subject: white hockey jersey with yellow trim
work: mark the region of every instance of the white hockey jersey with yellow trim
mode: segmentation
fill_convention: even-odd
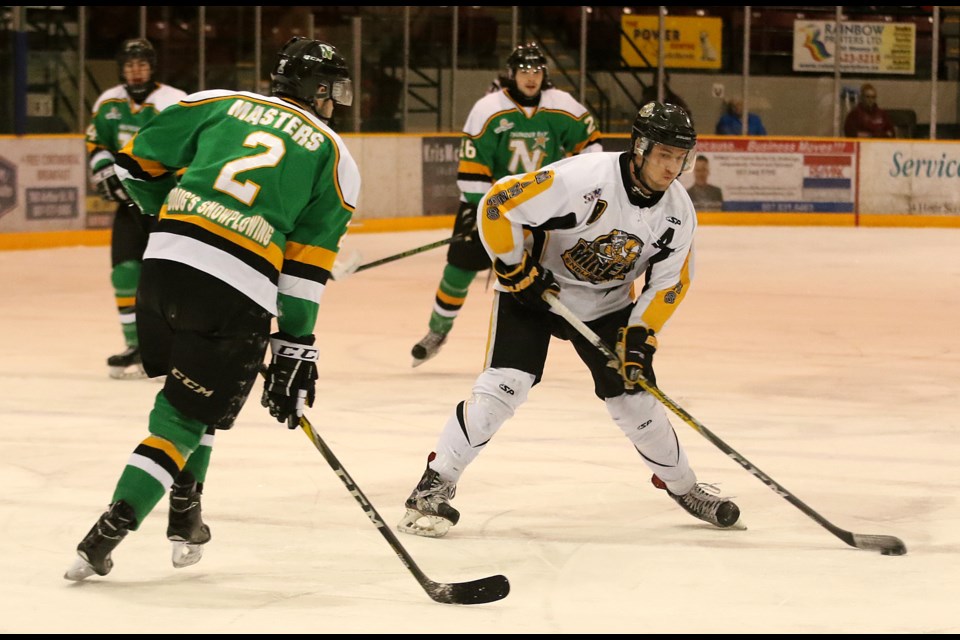
[[[684,188],[675,180],[659,199],[645,200],[634,191],[627,172],[629,155],[616,152],[599,152],[571,157],[526,174],[508,176],[496,182],[484,196],[479,209],[481,239],[490,256],[511,265],[520,263],[524,249],[553,273],[561,288],[560,301],[584,321],[590,321],[627,306],[633,299],[633,285],[640,294],[629,323],[642,324],[659,333],[687,292],[693,275],[693,241],[697,223],[694,207]]]

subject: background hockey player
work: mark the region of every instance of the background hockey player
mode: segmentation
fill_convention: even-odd
[[[117,204],[111,235],[111,277],[126,350],[107,358],[111,378],[143,377],[136,326],[135,299],[147,237],[154,219],[141,214],[124,189],[114,170],[115,155],[140,129],[164,109],[176,103],[186,95],[183,91],[156,81],[157,55],[152,45],[146,38],[124,40],[117,57],[120,83],[102,93],[94,104],[90,123],[86,132],[86,143],[92,180],[101,197]]]
[[[294,428],[306,405],[313,404],[318,354],[313,333],[320,302],[341,241],[357,203],[361,178],[356,164],[340,137],[324,124],[320,114],[330,115],[333,102],[346,106],[352,103],[352,87],[344,59],[331,44],[295,37],[282,47],[272,75],[271,96],[218,90],[195,93],[158,115],[117,156],[117,171],[135,201],[150,215],[160,215],[145,252],[137,309],[143,365],[149,376],[167,375],[149,418],[149,435],[136,446],[115,487],[111,503],[77,547],[78,557],[64,576],[72,581],[109,573],[113,565],[111,553],[129,531],[136,530],[168,490],[171,494],[167,536],[174,544],[174,567],[195,564],[212,535],[201,518],[200,499],[216,430],[230,428],[254,385],[269,343],[272,353],[261,402],[277,420]],[[279,330],[270,335],[274,315]]]
[[[738,523],[739,509],[731,500],[716,496],[709,485],[699,484],[662,405],[635,383],[639,377],[656,384],[652,363],[660,332],[688,292],[693,272],[693,243],[697,222],[691,199],[676,179],[695,162],[696,132],[682,108],[652,101],[641,108],[633,124],[630,151],[593,153],[565,159],[533,172],[507,177],[497,182],[482,200],[479,230],[497,276],[486,367],[474,383],[470,397],[457,405],[445,424],[422,477],[405,503],[407,510],[398,527],[405,532],[439,538],[459,521],[460,513],[450,504],[462,474],[541,380],[551,337],[569,340],[591,372],[595,394],[604,401],[609,414],[653,473],[653,483],[692,515],[723,529]],[[554,295],[608,344],[615,344],[622,361],[619,371],[609,367],[606,357],[550,309],[543,295]]]
[[[443,345],[467,297],[470,285],[478,272],[490,268],[490,260],[479,241],[476,228],[477,203],[494,181],[506,175],[533,171],[549,163],[570,155],[601,150],[600,135],[592,115],[568,93],[552,87],[548,76],[547,61],[539,46],[529,43],[517,47],[508,58],[505,86],[486,95],[473,106],[464,125],[457,179],[461,197],[451,236],[462,235],[469,236],[469,241],[451,243],[448,248],[446,264],[436,292],[427,333],[411,350],[414,368],[435,356]]]

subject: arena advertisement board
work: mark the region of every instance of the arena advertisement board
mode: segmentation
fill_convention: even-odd
[[[422,195],[424,215],[449,215],[456,214],[459,207],[459,191],[456,180],[459,161],[460,138],[447,136],[424,136],[422,140],[421,150],[422,156]]]
[[[927,216],[960,217],[960,144],[939,142],[921,142],[898,141],[894,142],[873,142],[861,145],[860,160],[861,184],[858,210],[861,214]]]
[[[855,212],[857,172],[857,143],[849,141],[826,140],[751,139],[700,139],[696,153],[708,162],[708,174],[705,186],[719,188],[722,194],[710,199],[708,207],[700,206],[697,211],[772,213],[850,213]],[[683,173],[679,180],[689,192],[696,182],[698,170]]]
[[[723,20],[717,17],[667,16],[664,22],[664,63],[667,68],[700,69],[721,69],[723,46]],[[638,15],[624,14],[621,18],[621,56],[629,67],[652,67],[657,65],[660,45],[659,17],[655,15]]]
[[[913,75],[915,71],[916,45],[916,25],[908,23],[860,22],[841,22],[839,26],[840,38],[840,73],[861,73]],[[793,71],[833,72],[836,65],[836,22],[820,20],[794,20]]]
[[[25,232],[85,229],[85,200],[87,191],[86,154],[82,138],[75,136],[47,136],[22,138],[12,137],[0,137],[0,232]]]

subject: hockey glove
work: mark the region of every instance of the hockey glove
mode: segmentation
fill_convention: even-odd
[[[656,380],[652,364],[653,356],[658,346],[658,342],[653,330],[641,325],[631,325],[619,329],[616,350],[621,362],[620,372],[624,380],[626,388],[632,389],[640,376],[649,384],[656,385]]]
[[[552,273],[531,257],[528,253],[524,252],[520,265],[507,265],[498,258],[494,263],[493,267],[499,282],[523,304],[532,308],[548,311],[550,307],[543,297],[548,291],[551,295],[558,295],[561,290]]]
[[[261,400],[261,404],[269,409],[271,415],[279,422],[286,422],[289,429],[297,428],[305,406],[312,406],[315,398],[315,382],[318,378],[316,365],[319,351],[313,346],[315,339],[313,335],[297,338],[281,332],[271,334],[270,342],[272,354],[272,359],[268,369]]]
[[[454,235],[459,235],[464,236],[466,241],[479,243],[479,236],[477,215],[478,205],[461,202],[455,222],[454,231]]]
[[[131,199],[124,189],[120,180],[115,173],[114,165],[110,164],[94,173],[92,177],[93,182],[101,197],[109,201],[123,203],[130,203]]]

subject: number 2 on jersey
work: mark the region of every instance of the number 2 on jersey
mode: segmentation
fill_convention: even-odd
[[[242,172],[265,167],[275,167],[285,155],[285,146],[282,139],[268,132],[258,131],[248,135],[242,145],[249,148],[266,147],[267,151],[228,162],[224,164],[213,186],[219,191],[227,194],[248,206],[252,204],[260,189],[260,185],[249,180],[239,181],[235,177]]]

